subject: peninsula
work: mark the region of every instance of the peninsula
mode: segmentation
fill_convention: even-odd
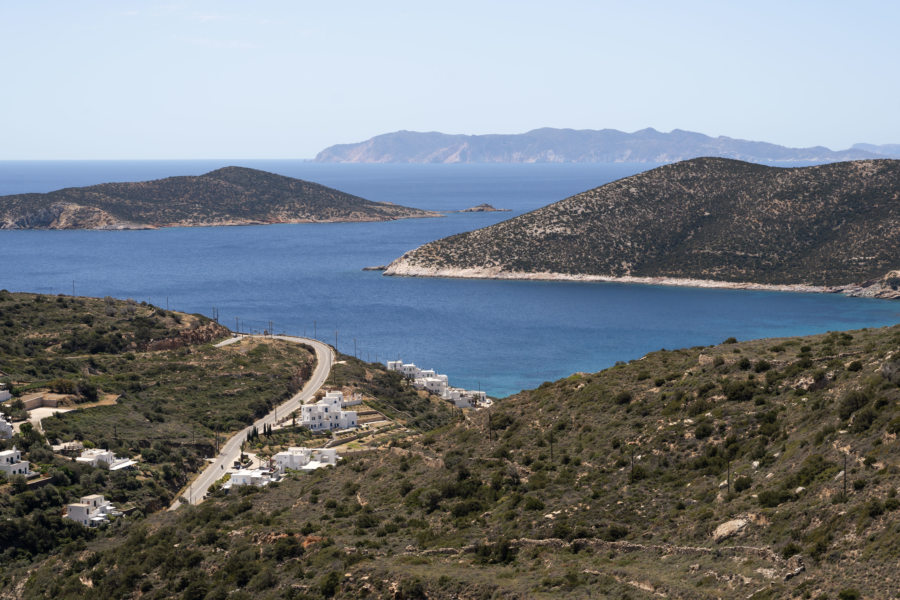
[[[649,128],[629,133],[613,129],[587,130],[542,128],[518,134],[454,135],[437,132],[400,131],[383,134],[362,142],[334,145],[323,150],[314,158],[318,162],[360,163],[613,163],[624,162],[661,164],[705,156],[715,156],[770,164],[818,163],[873,158],[900,158],[895,146],[860,144],[846,150],[834,151],[822,146],[803,148],[792,148],[770,143],[738,139],[725,136],[712,137],[701,133],[676,129],[666,133]]]
[[[231,166],[197,176],[181,176],[143,182],[108,183],[78,188],[67,188],[44,194],[21,194],[0,197],[0,229],[148,229],[162,227],[180,227],[296,223],[385,221],[398,219],[443,216],[439,213],[380,202],[374,202],[315,183],[254,169]]]
[[[777,168],[719,158],[701,158],[669,165],[628,177],[486,228],[437,240],[405,254],[388,266],[385,275],[485,278],[594,280],[727,287],[752,287],[842,292],[858,295],[900,298],[900,249],[895,240],[900,226],[900,160],[866,160],[800,168]]]

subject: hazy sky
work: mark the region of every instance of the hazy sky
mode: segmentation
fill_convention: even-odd
[[[888,1],[707,2],[495,1],[234,1],[181,2],[0,0],[0,159],[179,158],[305,158],[334,143],[354,142],[399,129],[456,133],[518,133],[543,126],[634,131],[649,126],[665,131],[677,128],[796,146],[823,145],[839,150],[856,142],[900,143],[900,33],[900,3]]]

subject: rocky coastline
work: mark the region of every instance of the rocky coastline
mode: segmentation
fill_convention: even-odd
[[[439,267],[426,267],[409,264],[401,257],[383,269],[383,276],[511,280],[599,282],[686,287],[813,293],[839,293],[853,297],[867,297],[883,299],[900,299],[900,287],[890,282],[900,279],[900,271],[891,271],[882,278],[861,283],[838,286],[820,286],[805,284],[767,284],[751,282],[741,282],[659,276],[614,276],[544,272],[522,272],[506,271],[496,267],[477,267],[461,268]]]

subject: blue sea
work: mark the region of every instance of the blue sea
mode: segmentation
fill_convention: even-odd
[[[485,213],[449,213],[443,218],[355,224],[310,224],[201,228],[176,228],[148,231],[0,231],[0,288],[17,291],[131,298],[182,311],[215,314],[224,325],[261,332],[272,321],[275,331],[317,337],[366,360],[404,359],[448,374],[453,385],[482,389],[499,398],[580,371],[593,372],[658,349],[713,344],[732,336],[742,339],[794,335],[894,324],[900,321],[900,303],[830,295],[686,288],[628,284],[392,278],[362,268],[387,263],[406,251],[443,236],[487,226],[607,182],[649,168],[642,164],[598,165],[334,165],[297,161],[83,161],[0,162],[0,195],[51,190],[111,181],[137,181],[176,175],[197,175],[232,163],[314,181],[374,200],[444,211],[458,210],[485,202],[513,212]]]

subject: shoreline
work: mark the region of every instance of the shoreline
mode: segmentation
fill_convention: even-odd
[[[505,271],[497,267],[439,268],[418,267],[407,264],[391,264],[384,271],[383,276],[505,280],[582,282],[589,283],[618,283],[680,287],[787,292],[804,293],[839,293],[853,297],[869,297],[883,299],[900,299],[900,291],[879,285],[879,281],[833,286],[819,286],[807,284],[767,284],[751,282],[741,282],[661,276],[614,276],[583,274],[571,274],[548,272],[519,272]]]

